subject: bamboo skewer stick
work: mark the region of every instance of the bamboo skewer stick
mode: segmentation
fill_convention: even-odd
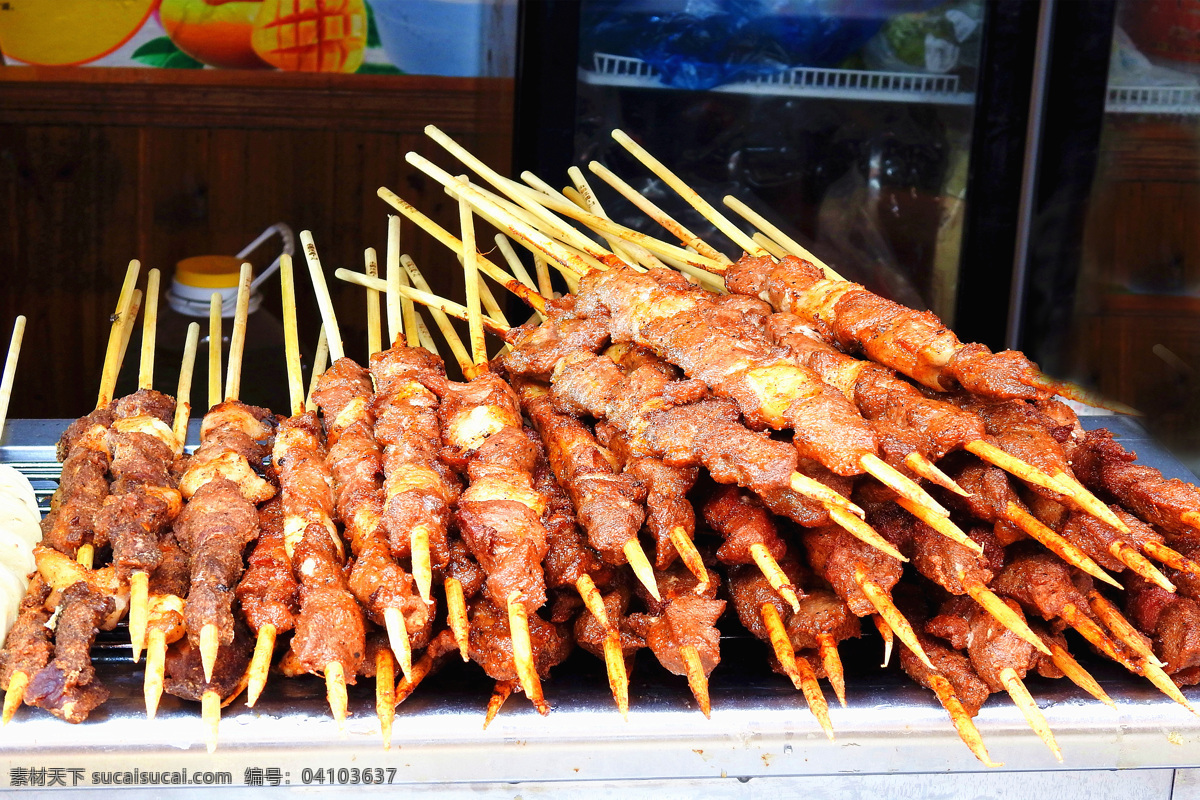
[[[1158,659],[1151,646],[1134,626],[1122,616],[1118,609],[1099,592],[1092,590],[1087,596],[1091,609],[1117,639],[1140,657],[1159,668],[1166,664]]]
[[[834,280],[844,281],[844,278],[792,238],[741,201],[732,196],[726,196],[723,200],[724,204],[730,208],[768,237],[781,245],[790,253],[797,255],[822,269],[828,277]]]
[[[113,376],[114,382],[125,360],[125,356],[130,342],[136,319],[144,301],[143,290],[135,289],[132,296],[128,315],[121,320],[119,324],[121,338],[117,361],[117,372]],[[110,399],[112,393],[110,390]]]
[[[555,296],[547,260],[539,254],[535,252],[534,257],[535,272],[538,280],[538,290],[543,297],[548,298]]]
[[[814,670],[803,656],[795,658],[796,669],[800,677],[800,688],[806,699],[811,713],[815,716],[830,741],[834,741],[833,729],[829,716],[828,704],[822,692]]]
[[[462,255],[462,242],[411,205],[386,188],[381,187],[377,193],[386,202],[420,227],[453,252]],[[505,274],[488,259],[477,256],[477,265],[480,270],[517,294],[534,308],[540,309],[545,305],[536,292],[532,292],[524,287],[509,286],[505,279]]]
[[[280,264],[285,356],[291,417],[305,413],[305,388],[303,382],[299,343],[297,312],[295,302],[295,282],[292,258],[285,253],[280,260]]]
[[[693,248],[700,254],[718,262],[730,263],[728,257],[719,252],[701,239],[602,164],[592,160],[588,165],[589,169],[649,217],[662,226],[684,245]]]
[[[113,334],[117,341],[116,360],[110,371],[107,359],[105,364],[106,378],[111,375],[111,383],[100,390],[109,398],[105,405],[111,404],[116,377],[120,370],[131,335],[133,326],[142,304],[142,291],[134,288],[126,305],[118,310],[114,317]],[[95,555],[94,543],[89,541],[81,544],[76,553],[76,562],[87,569],[92,569]]]
[[[917,451],[913,451],[903,460],[906,466],[920,477],[963,497],[969,497],[970,493],[967,492],[933,463]]]
[[[222,394],[222,345],[223,341],[222,324],[222,296],[218,293],[213,293],[210,298],[209,334],[208,369],[208,408],[212,408],[221,402]]]
[[[575,166],[570,166],[567,173],[582,201],[581,207],[595,215],[611,221],[611,217],[607,214],[581,171]],[[623,246],[620,239],[610,235],[603,237],[613,254],[630,264],[641,260]],[[644,254],[650,253],[641,248]]]
[[[619,712],[624,720],[628,720],[629,693],[628,686],[628,676],[621,644],[619,631],[609,630],[604,643],[604,657],[609,685]]]
[[[978,556],[983,557],[983,546],[969,537],[947,518],[929,513],[928,509],[915,503],[908,498],[903,496],[895,497],[895,502],[915,517],[943,536],[960,545],[970,550]]]
[[[846,708],[844,671],[836,643],[829,633],[818,633],[817,637],[820,655],[827,675],[841,706]]]
[[[443,580],[447,607],[447,617],[448,625],[456,642],[463,662],[469,662],[469,622],[463,587],[460,581],[453,577],[447,577]]]
[[[400,236],[401,232],[400,217],[389,214],[386,259],[386,301],[390,346],[398,346],[400,337],[406,334],[405,315],[406,307],[401,298],[399,287],[403,284],[400,262]],[[406,341],[409,346],[417,346],[415,338],[416,332],[412,331]]]
[[[760,232],[755,232],[752,236],[753,241],[763,247],[773,256],[777,259],[782,259],[790,253],[781,245]]]
[[[476,365],[485,364],[488,359],[482,321],[482,314],[480,304],[479,279],[473,217],[470,205],[464,200],[459,200],[459,215],[463,248],[462,257],[465,279],[466,301],[472,358]]]
[[[1174,683],[1158,665],[1141,660],[1134,660],[1121,651],[1118,647],[1088,615],[1068,601],[1062,608],[1060,614],[1061,618],[1104,654],[1130,671],[1146,678],[1163,693],[1193,713],[1197,712]]]
[[[366,313],[367,325],[368,357],[382,351],[382,337],[380,313],[380,301],[378,289],[366,289]],[[373,248],[367,248],[364,252],[365,272],[369,277],[379,278],[379,271],[377,255]]]
[[[724,234],[736,245],[751,254],[761,256],[769,254],[696,192],[665,166],[621,130],[612,130],[612,137],[641,163],[648,168]]]
[[[483,724],[485,731],[512,693],[514,688],[513,683],[508,681],[500,681],[495,684],[494,692],[489,700]]]
[[[148,275],[138,380],[138,390],[149,390],[153,388],[153,380],[157,316],[160,276],[159,269],[150,269]],[[146,644],[146,637],[149,614],[149,573],[142,568],[132,572],[129,577],[130,596],[127,616],[131,645],[132,662],[137,663]]]
[[[436,308],[450,316],[464,320],[469,317],[466,307],[418,288],[400,285],[397,290],[401,295],[429,308]],[[346,282],[386,292],[387,283],[355,271],[339,268],[335,273],[335,277]],[[509,328],[488,316],[482,316],[482,323],[487,330],[494,333],[505,333]],[[422,346],[424,342],[415,342],[408,346]],[[413,328],[420,328],[417,322]]]
[[[686,567],[696,577],[699,582],[697,589],[701,592],[709,583],[708,572],[703,563],[703,559],[692,540],[688,537],[686,529],[681,526],[675,526],[669,532],[670,541]]]
[[[856,583],[864,594],[897,637],[930,669],[934,669],[910,624],[883,589],[869,579],[861,565],[856,565],[853,576]]]
[[[414,312],[414,322],[418,335],[418,339],[419,345],[435,355],[440,355],[440,352],[431,334],[430,330],[419,312]]]
[[[150,269],[147,276],[147,287],[145,291],[145,311],[143,319],[143,330],[139,370],[138,389],[153,389],[153,382],[157,316],[160,278],[160,273],[158,269]]]
[[[801,677],[797,667],[795,651],[778,610],[772,602],[764,602],[760,608],[760,615],[768,634],[768,638],[780,666],[798,690],[801,688]]]
[[[26,317],[20,314],[15,320],[3,368],[3,372],[0,376],[0,441],[2,439],[16,371],[26,323]]]
[[[1050,656],[1052,652],[1041,638],[1029,628],[1023,617],[1011,607],[1001,598],[981,583],[975,580],[966,578],[964,570],[960,570],[958,576],[959,581],[966,589],[968,595],[1004,627],[1045,655]]]
[[[586,236],[562,222],[552,214],[539,202],[540,198],[523,186],[500,175],[433,125],[428,125],[424,130],[426,134],[466,166],[507,197],[543,223],[549,225],[569,243],[587,252],[595,245]]]
[[[702,712],[706,718],[711,718],[711,705],[708,682],[697,648],[689,644],[681,646],[680,653],[686,665],[688,684]]]
[[[1003,513],[1003,517],[1016,525],[1024,532],[1068,563],[1101,580],[1120,589],[1121,585],[1081,550],[1057,533],[1042,523],[1030,513],[1010,500]]]
[[[1200,576],[1200,565],[1172,548],[1156,540],[1147,540],[1141,545],[1144,552],[1151,557],[1159,561],[1170,568],[1189,573],[1195,576]]]
[[[333,306],[317,251],[310,231],[305,230],[300,232],[300,237],[319,306],[323,323],[326,329],[330,355],[334,362],[345,356],[342,339]]]
[[[611,235],[628,242],[636,244],[659,257],[668,257],[704,271],[718,272],[723,270],[723,264],[694,252],[665,242],[586,211],[563,196],[539,194],[535,198],[550,210],[580,222],[598,233]]]
[[[391,651],[382,647],[377,650],[375,667],[376,689],[376,712],[380,722],[383,745],[384,750],[390,750],[396,703],[395,698],[395,689],[394,664]]]
[[[400,664],[403,674],[408,677],[412,671],[412,650],[405,619],[402,610],[396,607],[389,607],[384,609],[385,627],[392,650]],[[429,544],[426,540],[426,550]]]
[[[225,394],[225,400],[236,400],[240,395],[242,358],[244,350],[252,274],[252,267],[248,262],[241,265],[233,329],[231,335]]]
[[[1052,639],[1049,643],[1052,653],[1052,661],[1067,678],[1109,707],[1116,709],[1116,704],[1107,694],[1093,677],[1072,657],[1068,651]]]
[[[884,644],[884,653],[883,660],[881,664],[881,668],[888,668],[894,645],[894,633],[886,621],[881,616],[876,614],[871,616],[872,621],[883,640]]]
[[[977,729],[970,717],[966,712],[948,680],[935,672],[929,676],[930,683],[939,701],[948,712],[960,738],[983,764],[990,768],[1003,766],[1003,764],[992,761]]]
[[[112,397],[121,363],[120,354],[122,348],[121,341],[121,327],[130,309],[140,267],[140,262],[135,259],[129,263],[119,296],[108,342],[97,400],[96,408],[106,407],[113,401]]]
[[[173,434],[181,450],[186,446],[187,430],[191,414],[191,389],[198,346],[200,329],[199,323],[193,322],[188,326],[176,395],[176,408],[173,424]]]
[[[772,588],[792,607],[793,611],[799,611],[799,600],[795,588],[780,566],[763,543],[759,542],[750,546],[750,553],[755,563],[767,579]]]
[[[1105,504],[1090,492],[1071,475],[1064,471],[1051,476],[1063,487],[1063,492],[1084,510],[1125,534],[1131,534],[1129,527]]]
[[[762,620],[768,633],[768,637],[780,666],[796,688],[802,692],[812,713],[830,741],[834,741],[834,734],[828,711],[828,705],[821,691],[815,674],[810,665],[802,658],[798,658],[776,606],[770,602],[763,602],[760,611]]]
[[[538,292],[538,287],[518,257],[508,237],[503,234],[497,234],[495,240],[498,247],[512,273],[521,283],[534,292]],[[541,311],[534,310],[534,313],[539,320],[543,321],[548,317]],[[553,296],[542,293],[543,297],[547,299]]]
[[[471,354],[467,349],[450,322],[446,312],[433,306],[426,306],[436,325],[446,341],[457,364],[465,372],[472,364]],[[414,286],[424,292],[429,292],[429,284],[410,257],[403,255],[400,260],[404,270]]]
[[[1110,543],[1108,549],[1109,553],[1123,563],[1137,574],[1169,592],[1175,593],[1176,586],[1148,560],[1144,556],[1125,541],[1118,540]]]
[[[540,681],[535,666],[526,609],[521,600],[521,593],[515,590],[507,596],[507,606],[514,661],[522,688],[538,712],[544,716],[549,713],[550,708],[543,695]]]
[[[474,194],[483,197],[515,218],[530,226],[546,233],[578,253],[591,269],[604,270],[623,262],[609,250],[604,249],[574,228],[560,221],[539,202],[531,199],[525,202],[539,209],[539,213],[532,212],[525,206],[476,184],[469,184]],[[480,215],[494,227],[503,227],[489,213],[480,210]],[[448,186],[443,190],[457,201],[462,197],[452,188]],[[514,192],[523,193],[526,189],[517,184],[511,184]],[[456,180],[468,183],[467,176],[461,174]]]
[[[318,342],[315,352],[305,404],[305,411],[317,411],[317,406],[312,397],[319,379],[327,367],[329,359],[329,345],[327,332],[324,323],[319,328]]]
[[[208,754],[213,754],[217,748],[221,703],[221,699],[217,691],[209,689],[204,692],[201,699],[202,709],[202,718],[206,732],[205,741]]]

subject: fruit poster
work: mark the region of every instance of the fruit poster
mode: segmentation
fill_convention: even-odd
[[[512,60],[494,57],[515,32],[515,0],[0,0],[0,49],[6,65],[131,67],[181,69],[270,70],[370,74],[497,75],[496,63]]]

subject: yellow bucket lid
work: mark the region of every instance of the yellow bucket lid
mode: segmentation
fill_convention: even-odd
[[[195,288],[218,289],[237,287],[240,275],[241,260],[233,256],[211,255],[189,257],[180,261],[176,265],[175,279],[178,283]]]

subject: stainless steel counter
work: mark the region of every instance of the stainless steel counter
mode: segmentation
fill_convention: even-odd
[[[578,652],[544,684],[554,712],[540,718],[520,695],[514,695],[487,731],[481,725],[491,684],[477,667],[456,662],[432,677],[397,711],[391,751],[382,749],[371,681],[350,689],[351,718],[342,732],[329,717],[322,682],[313,678],[274,679],[253,711],[239,701],[224,710],[217,753],[206,754],[198,707],[165,695],[157,719],[146,720],[141,696],[142,668],[128,665],[128,648],[116,632],[97,647],[98,674],[114,694],[86,723],[74,727],[39,711],[24,708],[0,736],[0,785],[16,786],[40,769],[70,786],[99,786],[130,771],[186,773],[189,781],[206,772],[227,772],[232,785],[322,786],[384,782],[538,782],[909,773],[978,772],[984,769],[962,743],[932,694],[916,686],[895,668],[879,670],[880,642],[874,635],[844,645],[848,708],[840,708],[828,692],[837,742],[826,741],[799,693],[765,667],[766,646],[732,630],[722,649],[724,660],[711,677],[713,716],[707,721],[696,708],[683,678],[666,674],[649,658],[639,658],[631,685],[631,711],[627,722],[615,712],[600,662]],[[1200,765],[1200,719],[1110,663],[1083,659],[1119,705],[1117,711],[1101,705],[1067,682],[1030,678],[1028,682],[1062,747],[1066,763],[1058,765],[1006,696],[993,696],[975,720],[994,759],[1017,771],[1171,768]],[[66,422],[15,420],[0,451],[0,461],[52,462],[51,445]],[[1095,423],[1117,428],[1144,460],[1175,476],[1188,477],[1187,472],[1126,420],[1107,418]],[[1189,697],[1200,704],[1200,690],[1188,690]]]

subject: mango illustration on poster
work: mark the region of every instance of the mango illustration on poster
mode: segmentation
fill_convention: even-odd
[[[507,40],[515,28],[515,0],[317,0],[314,7],[298,12],[295,0],[83,0],[5,0],[0,5],[0,51],[9,65],[246,69],[386,74],[402,73],[467,76],[511,74],[511,56],[492,43]]]

